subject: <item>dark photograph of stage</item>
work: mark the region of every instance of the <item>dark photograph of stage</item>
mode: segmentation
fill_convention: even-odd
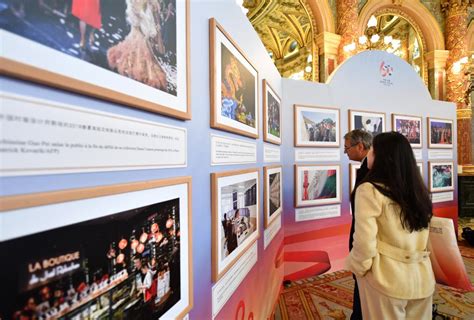
[[[0,244],[0,258],[2,262],[1,287],[0,319],[157,319],[164,314],[180,300],[180,239],[179,198],[95,219],[7,241]]]

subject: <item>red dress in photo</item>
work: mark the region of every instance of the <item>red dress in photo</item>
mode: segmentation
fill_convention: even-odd
[[[72,0],[72,14],[79,19],[83,21],[94,28],[99,29],[101,28],[101,19],[100,4],[100,0]]]

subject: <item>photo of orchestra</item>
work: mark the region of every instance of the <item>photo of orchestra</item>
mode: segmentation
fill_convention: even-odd
[[[181,294],[180,275],[180,238],[179,199],[174,199],[55,229],[7,241],[0,244],[1,260],[12,262],[2,267],[4,273],[9,275],[2,280],[2,293],[9,293],[1,298],[0,319],[148,319],[152,318],[157,319],[175,305],[180,299]]]

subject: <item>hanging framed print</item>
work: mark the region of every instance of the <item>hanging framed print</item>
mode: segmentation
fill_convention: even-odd
[[[0,73],[8,75],[134,107],[182,119],[191,119],[190,101],[189,22],[189,0],[125,1],[127,0],[105,1],[94,0],[85,2],[73,0],[74,1],[36,1],[27,4],[23,1],[10,1],[3,5],[0,34],[2,41],[2,49],[0,55]]]
[[[266,80],[264,78],[263,83],[263,123],[264,141],[265,141],[279,145],[281,145],[281,100]]]
[[[433,118],[429,117],[427,118],[428,124],[428,148],[453,148],[453,120],[445,119]]]
[[[420,117],[408,115],[392,114],[392,129],[397,132],[400,133],[406,137],[413,149],[414,148],[422,148],[422,118]]]
[[[0,246],[0,258],[8,263],[1,268],[8,277],[2,277],[2,291],[9,295],[2,295],[0,314],[2,319],[19,318],[26,314],[28,319],[70,319],[81,318],[98,319],[135,318],[152,319],[165,318],[180,318],[187,314],[193,304],[192,252],[191,177],[178,178],[24,195],[2,198],[2,230]],[[30,224],[23,221],[35,221]]]
[[[332,204],[341,202],[341,186],[340,165],[295,165],[295,206],[299,207],[321,205]]]
[[[380,133],[385,132],[385,113],[379,112],[366,111],[356,110],[349,110],[349,130],[360,129],[371,133],[373,137]]]
[[[453,162],[445,161],[428,161],[429,173],[429,188],[430,192],[436,192],[449,191],[454,190],[454,166]]]
[[[260,206],[259,197],[259,170],[255,169],[238,170],[211,174],[212,182],[212,280],[217,282],[240,257],[259,237],[259,210]]]
[[[297,147],[339,147],[340,141],[340,110],[335,108],[330,108],[310,106],[294,105],[294,145]]]
[[[351,195],[354,189],[357,175],[357,171],[360,169],[361,165],[360,163],[350,163],[349,166],[350,166],[349,170],[350,182],[350,193]]]
[[[282,197],[282,166],[268,166],[264,168],[264,224],[266,229],[281,213],[283,207],[282,202],[283,198]]]
[[[258,72],[245,54],[231,37],[215,19],[211,18],[209,21],[210,33],[210,77],[211,99],[211,127],[235,133],[254,138],[258,138],[259,134],[259,115],[258,92]]]

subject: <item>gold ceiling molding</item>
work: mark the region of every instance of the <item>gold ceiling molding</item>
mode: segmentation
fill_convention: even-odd
[[[272,53],[272,57],[281,74],[283,67],[287,70],[289,65],[293,68],[297,68],[297,62],[300,66],[299,69],[304,68],[305,63],[301,63],[311,54],[316,32],[315,27],[316,23],[311,10],[307,10],[307,5],[306,0],[245,0],[243,6],[248,9],[247,17],[259,35],[264,45],[268,51]]]

